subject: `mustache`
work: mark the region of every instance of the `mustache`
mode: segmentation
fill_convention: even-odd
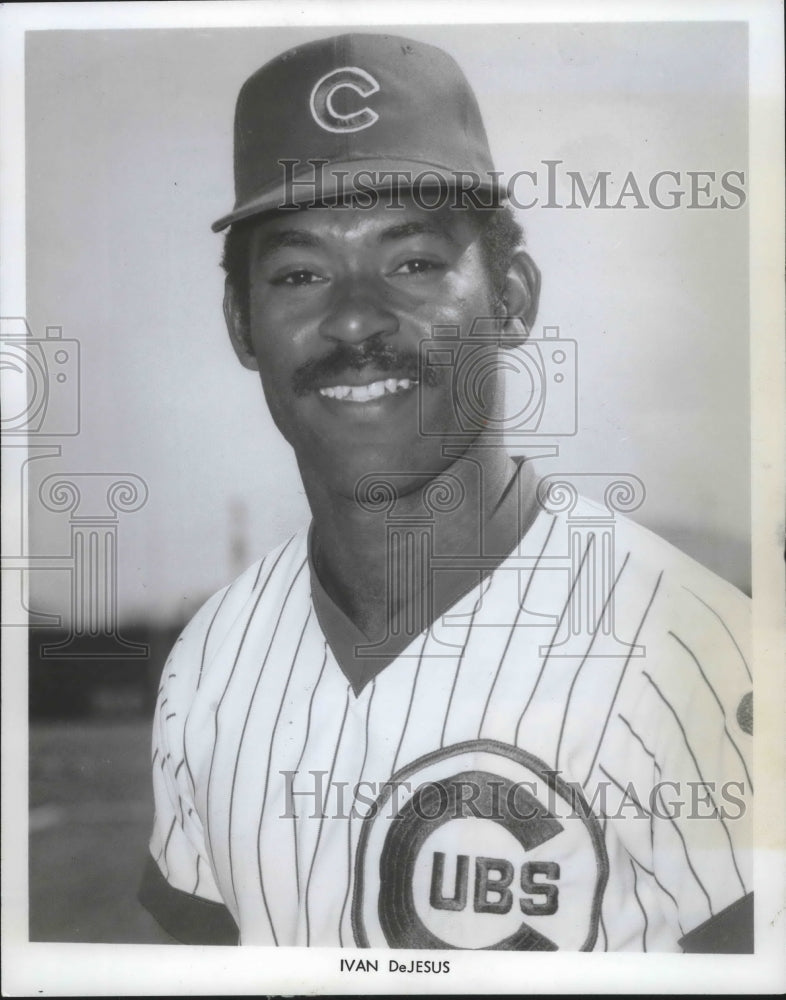
[[[408,378],[413,381],[422,380],[425,385],[435,386],[439,379],[438,370],[421,364],[418,352],[394,347],[390,344],[371,338],[358,347],[341,342],[328,354],[323,357],[311,360],[298,367],[292,377],[292,388],[296,395],[303,396],[325,385],[348,370],[358,372],[370,367],[383,374],[394,374],[399,378]]]

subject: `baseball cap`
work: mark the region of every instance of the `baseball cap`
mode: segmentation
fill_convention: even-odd
[[[240,90],[235,111],[234,144],[235,203],[233,209],[211,226],[217,232],[238,221],[286,204],[295,207],[315,199],[315,163],[320,164],[318,197],[327,198],[338,193],[407,185],[408,176],[452,189],[467,183],[495,198],[498,186],[485,130],[475,95],[456,61],[437,47],[398,36],[356,33],[322,39],[290,49],[273,59],[248,78]]]

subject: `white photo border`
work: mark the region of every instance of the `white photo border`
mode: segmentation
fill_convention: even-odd
[[[753,507],[753,574],[756,686],[755,773],[759,788],[772,788],[772,797],[760,796],[756,810],[756,954],[752,956],[609,955],[577,954],[555,963],[549,955],[530,953],[524,982],[517,954],[452,952],[450,976],[383,974],[353,978],[338,971],[339,952],[331,949],[238,949],[134,945],[38,944],[27,941],[27,734],[26,640],[20,629],[3,629],[3,983],[4,995],[190,995],[446,993],[757,993],[784,989],[784,818],[781,799],[784,785],[784,581],[783,536],[784,435],[783,256],[783,59],[780,4],[763,0],[731,2],[576,2],[474,3],[456,0],[448,6],[433,2],[311,2],[307,5],[276,1],[261,3],[116,3],[6,5],[0,13],[2,84],[2,201],[0,298],[3,315],[25,315],[24,32],[47,29],[203,27],[360,23],[470,22],[645,21],[747,21],[750,33],[750,280]],[[3,477],[3,532],[19,532],[17,485]],[[389,952],[364,952],[363,958],[376,957],[384,969]]]

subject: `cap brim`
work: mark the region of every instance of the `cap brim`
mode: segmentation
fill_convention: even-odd
[[[289,210],[322,202],[338,202],[347,195],[360,195],[393,190],[412,190],[416,185],[406,180],[407,174],[421,191],[442,187],[452,191],[456,189],[458,177],[463,176],[464,180],[460,189],[465,204],[456,207],[495,208],[505,201],[505,192],[497,177],[490,174],[486,181],[477,172],[414,160],[368,159],[329,163],[321,170],[318,187],[314,170],[297,172],[287,184],[284,179],[273,183],[214,222],[211,227],[214,232],[219,232],[232,224],[274,210]],[[477,178],[478,184],[467,184],[474,173]]]

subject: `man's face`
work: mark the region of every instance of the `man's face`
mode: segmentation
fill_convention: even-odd
[[[471,212],[425,211],[406,200],[404,209],[316,209],[278,214],[259,221],[250,241],[250,343],[272,417],[295,451],[303,476],[317,476],[331,491],[350,497],[359,478],[371,472],[437,473],[454,460],[442,455],[442,437],[458,432],[450,375],[419,380],[419,344],[432,336],[434,326],[456,326],[465,337],[476,318],[492,315],[491,292],[480,249],[478,225]],[[412,479],[410,489],[422,482],[422,475]],[[425,426],[432,432],[424,437],[418,427]]]

